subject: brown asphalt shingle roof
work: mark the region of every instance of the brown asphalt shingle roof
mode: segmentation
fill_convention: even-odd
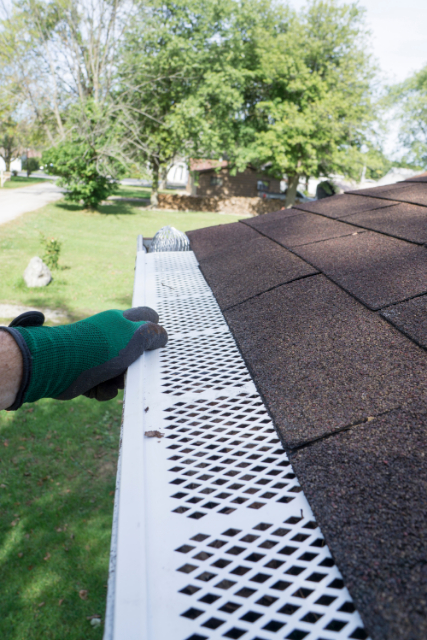
[[[427,175],[394,185],[345,194],[232,224],[188,233],[201,268],[218,301],[276,425],[300,481],[372,640],[425,640],[427,632],[427,247]]]

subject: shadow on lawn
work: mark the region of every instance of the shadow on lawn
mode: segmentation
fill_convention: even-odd
[[[1,511],[0,528],[0,638],[33,640],[46,639],[59,640],[101,639],[103,627],[93,628],[87,618],[96,615],[104,617],[117,453],[122,405],[116,399],[107,403],[99,403],[81,397],[66,403],[46,399],[24,407],[15,413],[0,412],[0,445],[1,449],[0,482]]]
[[[56,206],[70,212],[75,212],[77,211],[95,215],[97,214],[112,215],[135,215],[137,212],[134,205],[128,202],[123,202],[117,203],[113,201],[110,203],[101,205],[95,210],[86,209],[80,205],[63,202],[57,203]]]
[[[65,301],[65,297],[56,288],[63,287],[66,283],[55,278],[49,286],[38,289],[28,289],[22,277],[20,277],[15,285],[18,290],[23,291],[27,294],[19,303],[27,306],[34,307],[41,310],[46,309],[51,309],[62,313],[65,321],[75,322],[91,315],[90,313],[83,315],[70,308],[69,304]]]

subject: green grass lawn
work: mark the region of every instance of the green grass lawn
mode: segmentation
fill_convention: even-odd
[[[151,194],[151,189],[149,188],[139,187],[127,185],[120,185],[118,189],[114,194],[114,197],[131,198],[140,198],[149,199]]]
[[[35,184],[40,183],[45,181],[45,179],[41,179],[36,177],[27,177],[15,176],[17,177],[11,176],[10,180],[6,181],[3,187],[7,189],[12,189],[25,186],[29,186]]]
[[[9,640],[101,640],[104,627],[92,628],[89,618],[97,614],[104,620],[116,464],[122,405],[120,398],[99,404],[82,396],[68,403],[46,399],[24,407],[15,413],[0,412],[0,637]],[[170,224],[183,231],[236,221],[238,217],[215,214],[148,211],[123,203],[107,205],[94,214],[61,202],[28,214],[0,227],[0,302],[62,309],[72,321],[109,308],[128,308],[131,304],[137,235],[151,236],[162,226]],[[43,289],[27,289],[21,276],[31,256],[41,254],[40,233],[60,240],[63,244],[60,260],[61,269],[53,272],[54,281]]]
[[[151,187],[142,187],[127,185],[120,185],[118,189],[115,193],[113,197],[132,198],[140,198],[149,199],[151,194]],[[160,190],[160,193],[173,194],[179,194],[185,192],[181,189],[168,189],[166,190]]]
[[[212,213],[148,211],[128,203],[113,203],[100,207],[100,212],[82,211],[78,206],[62,203],[49,205],[37,211],[25,215],[6,225],[0,226],[0,301],[4,303],[15,303],[63,310],[71,319],[77,319],[108,308],[128,308],[131,303],[137,234],[152,237],[159,228],[169,224],[182,231],[236,221],[237,217]],[[63,243],[59,262],[62,269],[54,272],[52,282],[47,288],[29,289],[25,286],[22,275],[31,257],[42,254],[40,234],[57,239]]]

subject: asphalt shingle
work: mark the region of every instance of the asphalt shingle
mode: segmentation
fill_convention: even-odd
[[[343,194],[307,203],[296,204],[294,208],[298,210],[303,210],[308,212],[317,213],[335,219],[340,219],[359,212],[375,210],[390,206],[392,203],[382,201],[376,198],[371,198],[366,196]]]
[[[328,198],[214,230],[191,232],[192,246],[219,301],[229,293],[234,305],[224,313],[292,460],[292,464],[372,640],[424,640],[427,636],[427,464],[427,247],[419,245],[426,242],[427,174],[400,183]],[[272,289],[269,285],[280,271],[282,258],[289,261],[289,253],[272,239],[320,270],[321,274],[309,275]]]
[[[294,247],[332,238],[349,235],[358,230],[355,227],[336,220],[332,220],[322,216],[306,212],[299,212],[298,215],[269,218],[270,213],[256,218],[248,218],[242,221],[246,225],[258,230],[259,232],[286,247]]]
[[[366,631],[376,640],[424,640],[427,636],[427,501],[427,406],[422,402],[414,402],[362,425],[313,444],[297,452],[291,459],[292,464],[333,555],[365,624]]]
[[[293,448],[399,406],[405,398],[414,397],[425,390],[427,379],[427,363],[424,352],[377,315],[370,312],[322,275],[316,275],[275,289],[225,312],[225,316],[255,380],[265,399],[286,446]]]
[[[387,305],[394,304],[414,296],[427,292],[427,249],[407,242],[369,231],[354,235],[294,248],[295,253],[326,274],[341,286],[373,310],[377,310]]]
[[[187,232],[187,235],[190,240],[192,249],[196,254],[199,261],[208,257],[218,255],[218,253],[234,248],[242,252],[247,243],[259,237],[260,236],[249,227],[236,222],[234,223],[204,228]]]
[[[427,190],[424,184],[404,182],[394,184],[381,187],[377,187],[370,189],[361,190],[356,192],[348,192],[362,195],[369,195],[376,198],[417,204],[427,206]]]
[[[404,203],[400,203],[373,211],[354,214],[345,218],[346,222],[352,223],[368,229],[377,231],[416,243],[421,244],[427,243],[427,207]]]
[[[420,174],[411,178],[405,180],[405,182],[427,182],[427,171],[426,173]]]
[[[425,295],[407,301],[388,308],[382,311],[381,314],[400,330],[422,346],[427,349],[427,296]]]
[[[238,244],[209,257],[199,261],[201,270],[211,287],[221,308],[224,309],[242,302],[253,296],[284,283],[316,273],[317,270],[301,259],[277,244],[266,238],[256,234],[256,238],[245,244]]]

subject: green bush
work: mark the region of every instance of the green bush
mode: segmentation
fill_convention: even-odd
[[[95,149],[85,143],[63,142],[43,153],[44,170],[49,174],[61,177],[58,185],[63,186],[68,190],[64,198],[70,201],[78,203],[82,202],[85,208],[96,209],[98,205],[117,189],[117,182],[109,176],[102,175],[98,169],[98,155]]]
[[[41,238],[41,242],[44,249],[43,260],[47,266],[51,269],[58,269],[59,267],[58,262],[62,244],[57,240],[53,238],[47,238],[42,234],[40,234]]]
[[[22,163],[22,170],[26,171],[27,173],[27,177],[29,177],[32,172],[37,171],[40,167],[40,162],[38,158],[32,158],[26,158]]]

